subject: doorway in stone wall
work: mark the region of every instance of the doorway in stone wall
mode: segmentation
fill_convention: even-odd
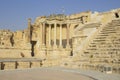
[[[119,18],[119,14],[117,13],[115,13],[115,17],[118,18]]]
[[[34,52],[35,49],[35,46],[37,42],[38,41],[31,41],[31,55],[33,58],[35,54],[35,50]]]

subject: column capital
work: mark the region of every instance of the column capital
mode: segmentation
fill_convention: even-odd
[[[52,24],[57,25],[57,23],[55,22]]]
[[[46,23],[44,22],[42,24],[44,27]]]
[[[61,26],[64,24],[60,23],[58,24]]]
[[[47,25],[51,26],[54,24],[50,23]]]
[[[28,28],[32,27],[31,26],[31,18],[28,18]]]
[[[70,27],[70,23],[67,23],[67,27]]]
[[[31,18],[28,18],[28,22],[31,23]]]

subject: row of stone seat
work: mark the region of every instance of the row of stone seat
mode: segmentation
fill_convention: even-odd
[[[89,62],[85,63],[82,61],[75,61],[75,63],[71,63],[67,62],[69,63],[64,63],[64,65],[61,65],[64,67],[69,68],[73,68],[77,69],[75,68],[79,69],[90,70],[94,70],[103,72],[108,73],[116,73],[120,74],[120,68],[116,67],[117,66],[107,65],[103,63],[93,64],[91,64],[87,63]],[[119,64],[118,66],[120,66]]]
[[[38,68],[42,66],[42,62],[37,60],[38,61],[31,61],[27,60],[29,61],[0,61],[0,70],[6,70],[15,69],[19,69],[32,68]]]
[[[88,46],[87,49],[84,50],[84,54],[82,54],[83,56],[81,57],[87,57],[84,59],[88,58],[90,59],[87,59],[87,62],[90,62],[91,66],[93,64],[102,63],[116,65],[118,65],[120,60],[120,48],[119,50],[120,42],[120,36],[117,35],[120,34],[119,30],[120,28],[119,29],[120,25],[120,19],[116,20],[114,20],[110,23],[108,24],[104,27],[103,28],[94,38]],[[119,73],[120,71],[119,67],[120,67],[119,65],[118,67],[114,67],[114,71],[115,70],[117,69]],[[98,61],[97,62],[93,60],[97,58],[98,58]],[[116,61],[112,61],[114,60],[115,57],[116,59]],[[118,36],[117,37],[117,38],[114,37]],[[101,60],[102,58],[102,62]],[[92,60],[92,64],[91,62]],[[115,42],[112,42],[113,41]]]

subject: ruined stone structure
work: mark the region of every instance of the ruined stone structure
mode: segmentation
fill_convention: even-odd
[[[103,70],[103,68],[108,67],[112,68],[112,72],[120,73],[120,36],[119,38],[120,32],[120,9],[117,9],[101,13],[88,11],[80,13],[70,15],[58,14],[53,14],[49,16],[43,16],[37,17],[34,23],[31,23],[31,19],[28,19],[28,26],[26,30],[20,31],[12,32],[8,30],[0,30],[0,64],[1,69],[9,69],[10,66],[12,66],[11,69],[24,68],[31,68],[35,66],[40,67],[59,66],[73,68],[91,69],[98,70]],[[21,65],[20,67],[18,66]]]

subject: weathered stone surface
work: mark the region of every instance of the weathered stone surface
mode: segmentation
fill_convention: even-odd
[[[109,66],[113,68],[113,72],[118,73],[120,72],[120,66],[119,68],[120,58],[120,36],[119,38],[120,32],[120,9],[115,9],[110,11],[101,13],[97,12],[93,13],[89,11],[83,12],[76,14],[67,15],[61,14],[54,14],[49,16],[45,16],[37,17],[34,23],[32,23],[31,19],[28,19],[28,26],[26,30],[13,32],[9,30],[0,30],[0,58],[4,59],[5,58],[22,58],[20,59],[27,58],[42,59],[42,64],[43,67],[54,66],[62,66],[72,68],[77,68],[90,69],[97,70],[101,71],[105,66]],[[25,68],[40,67],[41,63],[37,62],[20,62],[18,61],[17,69],[18,68]],[[5,66],[6,70],[9,67]],[[8,65],[7,61],[5,64]]]
[[[16,63],[14,62],[3,62],[3,64],[2,64],[4,67],[3,66],[4,70],[16,69]]]
[[[43,64],[39,61],[34,61],[36,62],[32,61],[30,64],[31,68],[40,68],[42,65]]]
[[[17,69],[21,69],[30,68],[30,62],[17,62]]]

